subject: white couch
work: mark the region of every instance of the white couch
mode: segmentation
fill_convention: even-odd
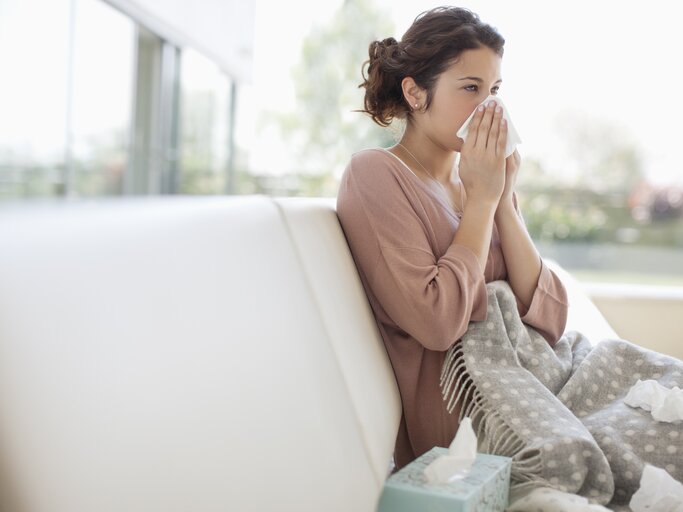
[[[207,512],[220,511],[373,512],[389,471],[400,414],[400,400],[393,373],[336,214],[334,198],[274,198],[256,195],[224,197],[163,197],[26,203],[0,206],[0,510],[10,512]],[[565,279],[572,303],[568,327],[581,330],[595,340],[615,333],[571,277],[554,265]]]

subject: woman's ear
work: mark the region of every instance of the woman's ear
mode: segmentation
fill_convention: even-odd
[[[403,79],[401,83],[404,98],[405,98],[411,110],[420,110],[424,107],[425,97],[426,96],[422,88],[417,85],[412,77],[408,76]]]

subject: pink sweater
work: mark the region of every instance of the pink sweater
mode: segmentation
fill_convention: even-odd
[[[481,321],[487,317],[487,298],[485,282],[507,278],[507,273],[496,225],[494,229],[485,272],[481,272],[475,255],[469,248],[452,242],[460,223],[443,196],[437,195],[396,156],[381,147],[359,151],[353,155],[342,176],[337,199],[337,213],[375,317],[394,371],[401,397],[403,410],[394,452],[396,471],[434,446],[447,447],[455,436],[461,404],[450,415],[446,410],[439,385],[440,373],[447,349],[459,340],[466,331],[470,320]],[[523,321],[538,330],[552,347],[563,334],[566,322],[568,301],[564,284],[543,262],[542,269],[528,312],[518,299],[518,307]]]

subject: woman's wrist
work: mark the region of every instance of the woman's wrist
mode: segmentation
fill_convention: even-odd
[[[473,212],[475,211],[479,214],[485,213],[489,213],[494,214],[500,202],[492,198],[479,198],[471,197],[465,204],[463,214],[467,211]]]
[[[453,242],[467,247],[472,250],[477,257],[481,271],[485,272],[492,232],[497,201],[484,199],[479,200],[471,197],[465,204],[463,214],[458,228],[453,238]]]
[[[512,195],[508,195],[510,196],[501,197],[496,209],[496,217],[503,215],[516,215],[516,209],[514,204]]]

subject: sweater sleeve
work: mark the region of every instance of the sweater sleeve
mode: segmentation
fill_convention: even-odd
[[[465,333],[470,320],[485,320],[487,311],[487,295],[484,276],[473,251],[462,245],[452,243],[443,255],[437,258],[426,234],[431,227],[425,215],[420,215],[420,202],[413,197],[412,202],[393,173],[389,163],[378,158],[352,159],[341,182],[337,205],[337,212],[357,265],[364,274],[373,293],[389,317],[403,330],[429,350],[445,351]]]
[[[548,342],[553,347],[562,335],[566,326],[568,311],[568,300],[566,290],[560,278],[541,260],[541,270],[536,289],[534,293],[528,310],[524,311],[524,306],[518,301],[522,321],[536,329]]]

